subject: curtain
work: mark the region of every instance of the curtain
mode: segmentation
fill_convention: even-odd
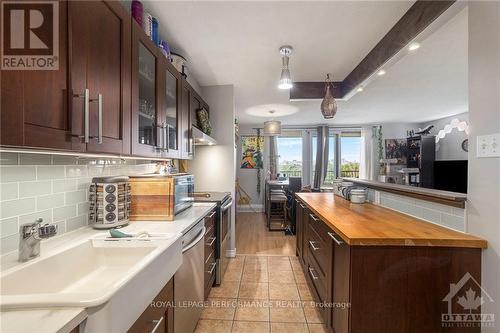
[[[277,169],[278,165],[278,158],[279,158],[277,146],[277,138],[276,136],[273,136],[269,137],[269,166],[269,171],[271,175],[276,175],[278,171]]]
[[[322,186],[327,174],[328,163],[329,139],[329,128],[326,126],[319,126],[317,129],[317,147],[316,156],[315,171],[314,178],[313,187],[318,189]]]
[[[372,126],[370,126],[361,128],[361,149],[360,172],[360,179],[376,180],[375,176],[376,168],[375,164],[377,157],[375,153],[374,135],[373,134],[374,132]]]

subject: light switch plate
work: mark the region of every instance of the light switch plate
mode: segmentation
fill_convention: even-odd
[[[496,157],[500,157],[500,132],[495,134],[478,136],[477,139],[477,157],[479,158]]]

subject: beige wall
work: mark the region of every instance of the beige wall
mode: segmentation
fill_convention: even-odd
[[[485,158],[477,159],[476,154],[476,143],[478,135],[490,134],[500,132],[500,2],[469,2],[469,114],[471,130],[469,142],[469,186],[467,214],[468,222],[468,232],[486,238],[489,243],[488,249],[483,252],[482,283],[484,288],[496,303],[488,303],[483,306],[483,313],[495,313],[496,321],[496,328],[483,328],[483,332],[498,332],[500,328],[500,193],[500,158]]]

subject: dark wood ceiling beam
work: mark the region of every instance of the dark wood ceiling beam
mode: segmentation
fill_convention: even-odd
[[[341,98],[357,87],[395,55],[422,32],[456,1],[428,1],[420,0],[415,3],[367,55],[347,76],[342,82],[335,82],[334,95],[335,98]],[[324,97],[324,82],[294,82],[294,86],[290,91],[290,100],[305,99],[316,99]]]

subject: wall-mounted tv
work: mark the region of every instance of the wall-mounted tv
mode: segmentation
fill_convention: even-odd
[[[463,193],[467,193],[468,173],[468,160],[442,160],[440,161],[434,161],[434,188],[436,189],[449,191]]]

